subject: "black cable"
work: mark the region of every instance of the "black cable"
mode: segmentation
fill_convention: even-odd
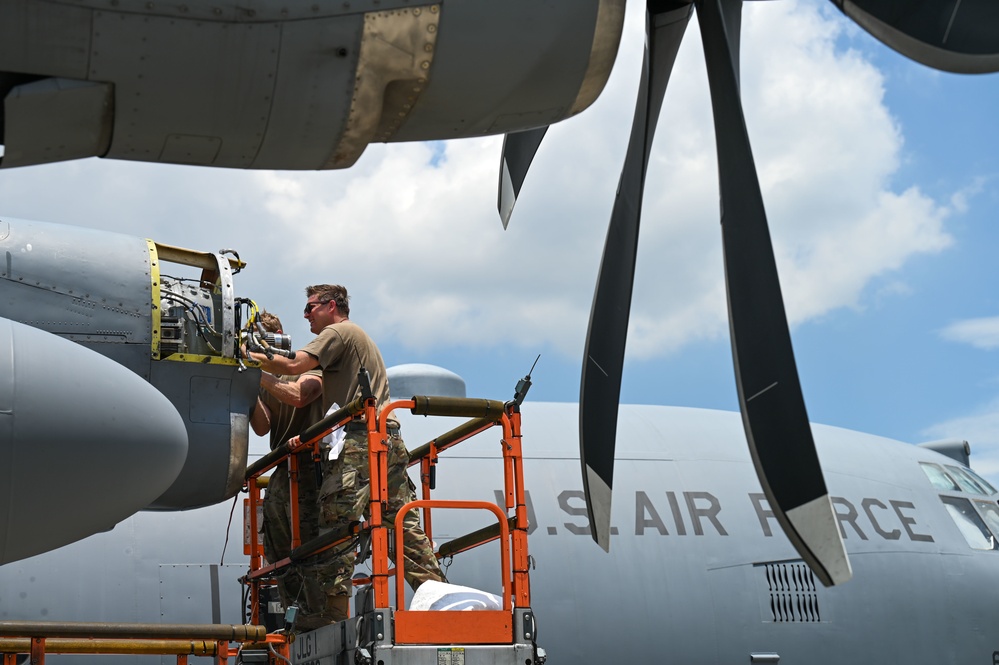
[[[227,546],[229,538],[229,534],[231,527],[235,508],[239,497],[238,493],[233,499],[233,504],[230,513],[229,520],[227,525],[225,542],[220,560],[220,566],[224,565],[224,556]]]

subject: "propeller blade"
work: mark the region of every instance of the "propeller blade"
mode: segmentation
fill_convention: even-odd
[[[743,420],[752,457],[770,506],[795,548],[826,587],[846,581],[852,574],[817,455],[798,378],[764,206],[742,110],[736,62],[737,19],[742,0],[698,0],[697,9],[708,72],[717,144],[723,240],[730,326],[737,385]]]
[[[504,229],[507,227],[522,186],[534,157],[548,129],[548,125],[539,128],[506,134],[504,138],[499,181],[498,208]]]
[[[999,71],[999,4],[992,0],[942,0],[900,3],[895,0],[831,0],[843,13],[884,44],[911,59],[933,68],[956,73],[985,73]]]
[[[589,322],[581,381],[580,412],[580,454],[591,536],[605,551],[609,551],[611,494],[619,396],[631,300],[643,192],[649,154],[664,94],[684,31],[692,13],[692,5],[683,2],[648,0],[646,15],[646,44],[639,90],[629,144],[610,221]]]

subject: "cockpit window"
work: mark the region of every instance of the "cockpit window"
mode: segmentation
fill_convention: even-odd
[[[957,484],[944,470],[940,465],[929,463],[921,462],[920,465],[934,488],[943,491],[960,491],[960,487]]]
[[[947,465],[946,469],[951,477],[955,479],[965,491],[989,496],[996,493],[996,489],[985,480],[970,470],[957,466]]]
[[[999,506],[995,502],[982,500],[975,500],[974,502],[989,528],[995,534],[999,534]]]
[[[920,462],[921,467],[935,489],[940,491],[957,492],[964,492],[988,496],[996,494],[997,490],[992,485],[969,469],[964,468],[954,465],[947,465],[943,466],[932,463]]]
[[[984,550],[994,550],[999,549],[999,542],[979,515],[968,499],[946,496],[940,496],[955,523],[970,546],[975,549]]]

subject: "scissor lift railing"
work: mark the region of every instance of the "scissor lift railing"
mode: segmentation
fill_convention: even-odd
[[[381,416],[383,422],[391,408],[408,408],[414,415],[464,417],[471,419],[410,453],[410,465],[420,464],[422,499],[404,506],[424,508],[424,529],[432,540],[432,507],[490,510],[497,516],[497,524],[465,536],[463,549],[449,548],[453,554],[500,539],[503,598],[503,610],[468,613],[453,612],[445,622],[431,613],[403,610],[401,534],[398,530],[403,510],[396,517],[396,580],[397,602],[395,634],[396,643],[452,642],[457,643],[509,643],[514,637],[511,610],[530,608],[529,562],[527,540],[528,522],[524,489],[519,405],[514,402],[504,404],[498,401],[435,397],[416,397],[389,404]],[[511,518],[494,504],[485,502],[441,501],[430,498],[439,453],[497,425],[502,427],[501,449],[503,466],[505,509],[515,513]]]
[[[257,478],[287,458],[292,479],[297,475],[296,453],[310,449],[318,460],[320,440],[332,431],[356,419],[367,423],[371,492],[368,520],[362,527],[369,532],[371,547],[370,606],[390,612],[392,621],[391,639],[392,645],[512,645],[516,640],[533,642],[532,618],[530,610],[529,560],[527,542],[528,523],[523,477],[519,403],[479,399],[418,396],[408,400],[393,401],[379,410],[373,398],[358,399],[330,415],[253,464],[247,471],[247,487],[250,497],[249,523],[251,535],[258,531],[256,505],[261,501]],[[401,522],[409,508],[423,509],[423,528],[432,541],[433,509],[491,511],[498,522],[442,546],[439,556],[456,554],[498,539],[500,550],[500,580],[503,591],[503,609],[471,612],[449,612],[445,621],[440,612],[406,611]],[[493,426],[502,426],[501,450],[503,466],[505,506],[482,501],[448,501],[432,499],[439,453]],[[422,498],[406,504],[397,512],[394,526],[384,522],[388,501],[388,467],[387,422],[393,410],[408,408],[414,415],[463,417],[469,420],[410,453],[410,465],[420,465]],[[289,564],[333,546],[341,546],[359,532],[356,524],[339,533],[326,534],[303,545],[299,543],[297,498],[293,481],[291,503],[293,550],[291,557],[270,565],[263,565],[262,550],[255,537],[250,539],[251,570],[245,579],[251,586],[252,621],[259,621],[260,587],[266,578]],[[390,569],[388,527],[395,528],[395,566]],[[390,581],[394,576],[396,585],[395,609],[390,603]]]

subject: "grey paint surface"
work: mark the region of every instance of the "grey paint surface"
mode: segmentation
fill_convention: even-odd
[[[3,141],[9,150],[0,165],[13,166],[95,155],[121,159],[245,168],[314,169],[349,167],[369,142],[446,139],[525,129],[561,120],[586,108],[603,88],[615,57],[623,23],[623,0],[561,0],[557,2],[456,0],[434,3],[399,0],[292,3],[264,0],[242,3],[189,0],[182,2],[117,2],[8,0],[0,5],[0,96],[7,97]],[[32,93],[40,79],[51,91],[40,105]],[[86,111],[69,97],[86,95]]]

